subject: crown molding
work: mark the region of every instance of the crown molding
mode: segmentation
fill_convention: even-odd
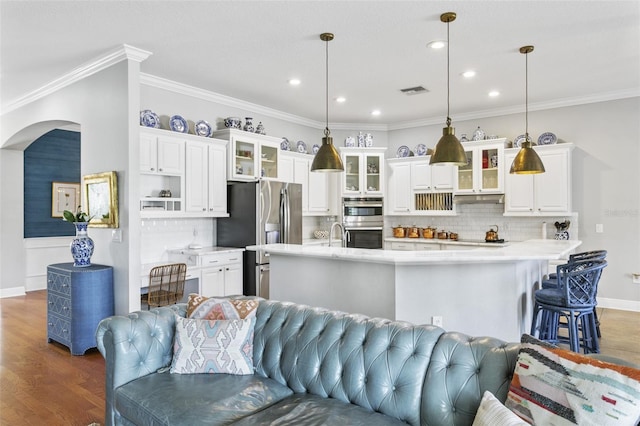
[[[538,111],[589,104],[636,97],[640,97],[640,89],[632,89],[630,90],[616,91],[589,95],[578,97],[558,99],[552,101],[529,104],[529,111]],[[517,106],[452,115],[452,119],[455,127],[455,122],[481,119],[507,115],[525,112],[525,105]],[[440,124],[445,125],[444,115],[443,117],[432,118],[389,124],[387,130],[399,130]]]
[[[4,114],[24,106],[90,76],[124,60],[131,60],[141,62],[148,58],[153,53],[128,45],[124,44],[95,59],[85,63],[60,77],[23,96],[8,104],[2,113]]]

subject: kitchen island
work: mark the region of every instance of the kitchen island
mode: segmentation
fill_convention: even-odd
[[[499,248],[479,248],[471,250],[416,251],[377,250],[280,244],[247,247],[251,250],[263,250],[269,254],[271,260],[270,299],[288,301],[373,316],[406,321],[421,324],[441,321],[443,328],[472,335],[490,335],[509,341],[519,341],[521,334],[529,331],[533,307],[533,293],[548,270],[548,261],[565,258],[580,245],[582,241],[530,240]]]

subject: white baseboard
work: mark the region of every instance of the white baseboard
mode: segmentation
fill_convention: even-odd
[[[22,286],[21,287],[17,287],[2,289],[0,289],[0,298],[4,298],[20,296],[24,296],[25,294],[25,288],[26,287]]]
[[[605,308],[615,309],[629,311],[640,312],[640,301],[635,301],[618,299],[604,298],[598,297],[598,307]]]

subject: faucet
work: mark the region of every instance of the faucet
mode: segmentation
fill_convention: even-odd
[[[331,247],[332,243],[333,235],[335,226],[336,227],[340,227],[341,229],[340,235],[341,245],[343,248],[345,245],[345,235],[344,228],[342,224],[338,222],[334,222],[331,226],[329,236],[329,247]]]

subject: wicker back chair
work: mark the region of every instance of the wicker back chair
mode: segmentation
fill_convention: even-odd
[[[182,299],[184,292],[184,288],[186,273],[186,263],[174,263],[155,267],[151,269],[149,276],[149,284],[148,288],[147,301],[149,308],[169,305],[177,303]]]

